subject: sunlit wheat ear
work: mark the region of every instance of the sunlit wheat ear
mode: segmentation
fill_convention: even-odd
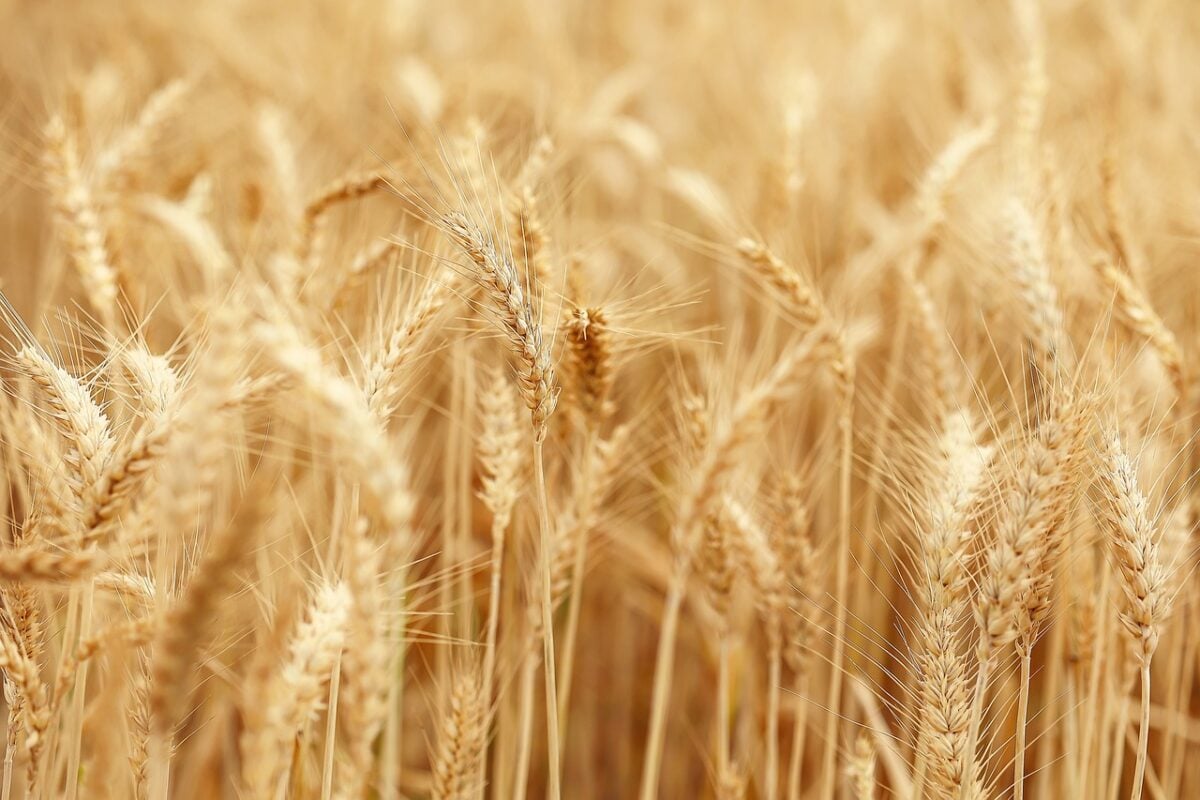
[[[782,623],[786,608],[786,577],[777,554],[770,544],[767,534],[743,504],[729,499],[722,512],[727,518],[738,562],[746,577],[755,590],[757,604],[772,647],[779,646],[782,632]]]
[[[364,390],[371,413],[380,420],[387,420],[395,410],[396,399],[402,387],[402,378],[411,373],[406,371],[412,366],[412,359],[418,355],[422,335],[438,317],[455,292],[453,273],[443,269],[432,276],[411,306],[407,308],[393,330],[386,337],[381,346],[368,356],[364,377]]]
[[[798,272],[782,261],[763,244],[747,238],[740,240],[737,244],[738,252],[749,266],[754,270],[756,275],[786,297],[789,303],[802,322],[810,326],[815,325],[824,320],[827,313],[815,287]]]
[[[959,610],[951,605],[930,609],[924,614],[918,632],[922,649],[916,658],[919,694],[923,711],[918,718],[917,741],[934,797],[959,798],[966,796],[966,763],[975,756],[969,752],[969,729],[971,722],[971,690],[967,660],[961,639]]]
[[[30,583],[68,584],[90,577],[102,569],[106,558],[92,550],[80,552],[72,551],[55,551],[34,547],[25,547],[11,550],[0,550],[0,581]]]
[[[986,488],[986,472],[992,456],[992,448],[980,443],[973,419],[966,410],[949,412],[943,419],[937,446],[928,502],[928,528],[919,535],[917,546],[918,566],[925,585],[919,588],[919,597],[931,607],[941,608],[964,603],[967,599],[969,580],[968,563],[973,534],[971,517]]]
[[[256,709],[247,718],[253,723],[242,733],[243,782],[249,796],[265,799],[275,797],[281,780],[287,773],[295,738],[312,721],[323,706],[326,694],[324,689],[338,663],[346,640],[346,629],[351,603],[349,591],[341,584],[323,586],[318,591],[307,617],[299,626],[292,637],[279,672],[271,676],[265,689],[265,697],[249,697],[244,700]]]
[[[482,693],[482,682],[478,666],[471,664],[461,667],[452,678],[453,682],[442,708],[440,726],[435,753],[432,759],[432,782],[431,797],[435,800],[467,800],[474,795],[479,765],[483,757],[486,740],[487,705]]]
[[[716,434],[710,434],[708,446],[694,475],[691,490],[685,496],[675,528],[685,539],[678,542],[682,546],[691,546],[690,537],[697,522],[716,502],[721,482],[735,468],[737,455],[753,436],[761,430],[764,423],[795,387],[803,368],[819,360],[830,338],[826,333],[817,332],[797,342],[782,354],[768,375],[740,397],[728,420]]]
[[[975,681],[968,738],[965,785],[969,790],[980,778],[975,771],[975,753],[979,738],[987,688],[1001,648],[1017,639],[1019,610],[1040,576],[1036,573],[1070,502],[1078,465],[1078,452],[1091,419],[1086,405],[1076,399],[1063,397],[1050,402],[1050,416],[1042,422],[1016,457],[1016,474],[997,515],[995,538],[984,555],[973,612],[978,634],[976,653],[979,664]]]
[[[236,568],[248,554],[251,546],[248,530],[240,530],[231,524],[213,534],[205,552],[193,569],[178,598],[174,599],[162,616],[153,644],[148,700],[151,713],[152,730],[168,741],[186,707],[190,675],[197,654],[207,639],[213,618],[226,594],[236,582]]]
[[[1160,554],[1159,533],[1149,510],[1149,500],[1140,488],[1136,463],[1128,454],[1118,435],[1109,430],[1105,435],[1102,467],[1098,473],[1101,509],[1110,532],[1109,543],[1113,561],[1119,575],[1123,599],[1121,621],[1131,640],[1132,647],[1139,664],[1147,664],[1156,650],[1159,632],[1171,610],[1170,591],[1171,573]]]
[[[775,498],[772,523],[768,530],[774,551],[778,554],[788,585],[787,599],[790,605],[783,613],[783,660],[793,674],[795,702],[791,750],[787,772],[787,798],[797,800],[801,791],[809,706],[806,693],[811,683],[812,665],[820,611],[819,598],[824,580],[813,539],[811,510],[804,500],[805,482],[796,472],[789,472],[784,475]]]
[[[86,512],[96,505],[103,490],[104,476],[114,448],[114,440],[110,430],[108,418],[83,384],[49,359],[45,354],[35,347],[27,345],[17,353],[16,361],[38,388],[48,407],[56,427],[68,446],[66,461],[72,475],[72,483],[82,509]]]
[[[951,139],[929,166],[916,190],[916,207],[922,223],[925,227],[924,235],[928,248],[937,240],[945,223],[948,202],[951,190],[969,164],[993,141],[996,131],[995,120],[988,119],[974,127],[966,129]]]
[[[714,793],[717,800],[745,800],[747,788],[746,776],[740,768],[731,764],[723,769],[719,769],[715,779]]]
[[[550,162],[555,153],[555,145],[553,139],[549,136],[544,134],[538,136],[528,154],[513,182],[513,186],[523,189],[527,187],[534,190],[547,177],[547,173],[551,165]]]
[[[1133,336],[1145,342],[1159,360],[1171,381],[1179,401],[1184,401],[1188,396],[1188,382],[1185,374],[1183,353],[1174,334],[1164,323],[1129,274],[1120,270],[1105,258],[1096,258],[1094,266],[1112,300],[1114,314],[1119,324]]]
[[[821,355],[837,383],[839,393],[842,397],[844,415],[850,413],[855,373],[854,355],[848,342],[845,328],[837,321],[813,284],[797,270],[783,261],[762,243],[746,237],[737,243],[737,249],[754,276],[766,283],[785,298],[791,311],[805,327],[820,327],[824,340]]]
[[[326,434],[333,440],[355,470],[357,479],[366,491],[368,504],[391,536],[407,542],[412,510],[407,469],[389,447],[383,421],[373,415],[365,399],[350,381],[332,369],[296,326],[281,313],[273,318],[256,323],[252,331],[268,356],[295,381],[304,394],[326,413],[316,416]]]
[[[728,625],[728,618],[737,566],[735,544],[733,540],[734,531],[728,519],[717,513],[709,513],[702,522],[697,554],[697,573],[701,580],[705,595],[716,614],[719,625],[723,628]]]
[[[862,731],[856,739],[854,749],[848,760],[846,771],[856,800],[873,800],[876,796],[876,754],[875,747],[868,733]]]
[[[927,379],[927,393],[932,399],[932,415],[934,419],[942,419],[952,413],[963,397],[965,382],[961,376],[961,366],[947,334],[944,323],[925,283],[913,276],[905,280],[909,302],[914,310],[912,316],[917,341],[920,345],[918,365]]]
[[[976,507],[986,490],[991,448],[979,443],[975,423],[968,412],[951,410],[941,421],[942,428],[935,443],[926,513],[915,547],[917,588],[914,595],[921,610],[916,629],[914,664],[918,681],[916,694],[924,710],[917,717],[916,744],[918,761],[936,797],[959,798],[974,781],[966,765],[975,755],[970,751],[971,691],[960,623],[970,602],[970,560]]]
[[[388,601],[382,562],[383,548],[369,537],[367,524],[364,519],[352,528],[345,554],[343,570],[344,584],[350,591],[352,600],[349,616],[345,651],[342,656],[342,678],[338,715],[346,727],[345,744],[351,768],[342,772],[341,785],[346,797],[360,797],[371,779],[375,742],[386,723],[388,694],[392,676],[389,671],[392,648],[388,639]]]
[[[92,186],[84,175],[75,134],[60,116],[54,116],[45,129],[47,171],[55,207],[70,256],[90,304],[107,331],[117,331],[118,275],[111,261],[106,240],[107,235],[96,205]]]
[[[572,399],[578,406],[587,426],[593,429],[599,428],[613,412],[609,397],[615,378],[616,369],[613,336],[606,312],[600,307],[574,309],[565,324],[569,358],[569,370],[573,386]]]
[[[1136,462],[1129,456],[1114,428],[1105,432],[1102,465],[1098,474],[1101,509],[1107,521],[1110,553],[1117,572],[1123,600],[1120,617],[1140,673],[1141,685],[1141,715],[1137,756],[1131,798],[1140,798],[1146,767],[1150,718],[1150,665],[1158,644],[1159,634],[1171,610],[1171,569],[1160,556],[1160,535],[1148,512],[1149,502],[1139,485]]]
[[[1019,200],[1011,199],[1004,208],[1009,274],[1015,285],[1029,329],[1032,346],[1040,361],[1039,365],[1048,372],[1058,368],[1064,344],[1064,324],[1057,291],[1052,281],[1038,224],[1025,206]]]
[[[1130,234],[1131,230],[1122,197],[1119,169],[1119,157],[1115,146],[1111,141],[1106,144],[1100,165],[1105,226],[1105,232],[1113,251],[1117,257],[1118,266],[1131,276],[1140,276],[1143,271],[1143,263],[1135,248]]]
[[[548,286],[553,284],[548,249],[551,243],[539,211],[536,196],[531,188],[525,187],[518,194],[512,203],[510,229],[511,249],[518,261],[525,263],[528,280],[535,285]]]
[[[389,185],[386,175],[376,171],[349,173],[337,179],[325,187],[305,205],[301,213],[299,237],[297,248],[297,261],[309,274],[315,266],[315,259],[320,257],[324,230],[328,215],[332,209],[338,206],[386,189]]]
[[[477,445],[478,458],[483,471],[480,496],[500,528],[507,528],[516,500],[520,493],[519,478],[526,459],[523,444],[526,438],[518,426],[518,399],[505,375],[497,369],[488,388],[481,394],[482,432]]]
[[[105,472],[96,501],[84,515],[84,543],[101,542],[113,537],[119,527],[120,515],[127,511],[145,485],[151,473],[162,460],[177,424],[178,398],[178,379],[169,362],[136,348],[125,354],[126,364],[133,376],[133,382],[142,400],[145,418],[133,438],[114,452]]]
[[[1039,142],[1042,132],[1049,81],[1046,71],[1045,26],[1039,4],[1025,0],[1018,0],[1012,7],[1017,29],[1021,39],[1024,56],[1016,100],[1013,139],[1019,187],[1029,194],[1034,190],[1038,170]]]
[[[39,775],[41,755],[46,745],[46,735],[50,720],[49,698],[47,688],[41,677],[39,665],[28,656],[7,620],[0,627],[0,668],[4,672],[6,688],[11,684],[13,693],[20,699],[20,719],[25,738],[24,747],[28,754],[28,781],[36,786]]]
[[[518,378],[523,397],[530,410],[535,440],[540,442],[545,438],[548,420],[556,406],[558,394],[555,378],[555,370],[548,345],[543,338],[542,326],[522,287],[523,282],[511,259],[499,250],[494,240],[463,214],[455,212],[443,216],[440,222],[449,237],[466,255],[472,266],[471,275],[489,295],[493,313],[501,326],[520,365]]]
[[[1031,586],[1033,573],[1052,533],[1051,529],[1061,518],[1074,486],[1071,481],[1078,466],[1077,457],[1088,419],[1084,406],[1076,402],[1061,407],[1052,419],[1044,421],[1018,457],[1016,482],[1005,500],[997,522],[996,538],[986,556],[975,605],[975,616],[980,629],[979,655],[981,660],[990,659],[995,649],[1012,641],[1016,634],[1014,612],[1018,601]]]
[[[95,177],[98,186],[111,190],[125,190],[133,183],[170,122],[181,113],[183,102],[196,85],[192,80],[184,78],[171,81],[153,92],[147,99],[137,116],[96,158]]]
[[[490,586],[485,637],[485,652],[482,666],[484,702],[491,704],[499,632],[501,595],[507,534],[516,502],[521,493],[520,479],[526,463],[525,430],[519,418],[519,399],[510,381],[500,370],[496,370],[488,387],[481,396],[482,431],[477,443],[477,454],[482,470],[480,496],[492,516],[491,533]]]
[[[787,612],[786,595],[787,579],[778,554],[772,547],[767,534],[747,509],[735,500],[727,500],[723,513],[728,519],[734,533],[734,541],[740,564],[753,591],[767,639],[767,715],[765,735],[766,761],[764,794],[768,798],[778,797],[779,755],[779,742],[778,729],[782,675],[783,640],[785,616]]]

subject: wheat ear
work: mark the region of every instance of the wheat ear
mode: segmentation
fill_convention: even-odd
[[[1116,319],[1131,334],[1145,341],[1153,351],[1172,382],[1178,402],[1184,402],[1188,396],[1188,383],[1185,375],[1183,354],[1175,336],[1154,310],[1148,299],[1137,286],[1130,275],[1120,270],[1106,259],[1099,258],[1093,263],[1105,287],[1112,294]]]
[[[105,541],[118,529],[121,513],[130,507],[153,469],[162,459],[174,430],[178,399],[178,379],[168,360],[150,355],[144,348],[133,348],[122,356],[133,378],[134,387],[140,397],[146,418],[142,426],[131,440],[113,456],[104,474],[101,488],[94,504],[84,515],[84,544]]]
[[[738,400],[728,424],[716,435],[706,435],[707,446],[689,490],[684,496],[670,534],[674,558],[664,606],[655,665],[650,717],[640,791],[640,800],[653,800],[657,791],[670,683],[679,617],[693,560],[697,527],[719,497],[718,490],[725,477],[735,468],[737,455],[794,386],[801,369],[821,356],[831,339],[827,333],[817,331],[788,348],[766,377]]]
[[[1040,360],[1040,366],[1050,373],[1057,368],[1063,342],[1063,319],[1058,300],[1058,293],[1051,279],[1042,239],[1037,223],[1023,203],[1013,198],[1006,206],[1005,215],[1007,238],[1007,253],[1011,275],[1017,288],[1030,328],[1030,337],[1034,349]]]
[[[1074,458],[1081,443],[1085,416],[1077,402],[1064,398],[1056,414],[1042,423],[1021,455],[1019,473],[999,515],[996,538],[986,554],[975,603],[974,613],[978,631],[977,656],[979,663],[971,712],[966,785],[973,782],[974,755],[988,682],[999,648],[1013,641],[1017,634],[1015,623],[1018,604],[1032,584],[1034,570],[1039,562],[1053,525],[1061,518],[1065,504],[1069,501]]]
[[[865,732],[861,732],[856,739],[855,748],[848,760],[846,769],[851,785],[856,800],[873,800],[876,792],[876,750],[870,735]]]
[[[380,348],[371,356],[365,371],[364,390],[372,415],[384,421],[392,415],[400,388],[399,379],[415,354],[422,334],[446,305],[454,291],[450,273],[442,272],[429,280],[424,289]]]
[[[65,234],[70,255],[89,302],[107,331],[118,331],[118,275],[108,252],[107,235],[96,205],[91,184],[84,176],[74,132],[69,130],[62,117],[56,116],[50,120],[45,130],[47,167],[56,213]]]
[[[293,636],[280,671],[271,677],[265,689],[265,697],[248,697],[246,702],[254,704],[255,711],[247,715],[247,728],[242,734],[243,782],[249,796],[266,800],[276,797],[280,783],[284,778],[294,739],[322,707],[326,694],[324,687],[332,675],[344,645],[351,602],[350,593],[343,584],[323,586],[317,593],[308,616],[299,626]]]
[[[786,598],[787,578],[777,553],[771,545],[766,533],[743,505],[731,500],[726,503],[725,513],[737,535],[736,539],[741,563],[750,584],[754,589],[761,620],[765,630],[768,649],[767,717],[764,737],[766,746],[765,797],[769,800],[775,800],[778,796],[779,755],[778,750],[778,727],[784,623],[787,607]]]
[[[487,737],[487,703],[482,691],[482,677],[477,666],[472,664],[457,671],[443,710],[436,751],[432,759],[432,782],[431,797],[435,800],[468,800],[475,795],[475,782],[479,777],[479,767],[483,760]]]
[[[95,505],[105,471],[114,447],[108,419],[83,384],[53,362],[35,347],[26,346],[16,354],[17,362],[31,378],[46,400],[56,427],[70,448],[66,460],[72,473],[74,489],[84,509]]]
[[[1098,476],[1103,511],[1109,528],[1109,549],[1116,568],[1123,599],[1120,620],[1128,636],[1141,676],[1141,719],[1139,730],[1137,758],[1131,796],[1135,800],[1141,797],[1146,765],[1149,727],[1150,667],[1161,629],[1171,610],[1171,570],[1160,554],[1159,537],[1148,511],[1149,502],[1139,485],[1136,462],[1129,456],[1116,431],[1109,431],[1104,444],[1103,465]]]
[[[371,779],[375,743],[387,720],[389,691],[394,676],[390,670],[391,652],[385,578],[381,574],[383,547],[369,537],[367,520],[360,520],[354,527],[346,543],[343,564],[344,583],[350,592],[353,600],[348,621],[347,646],[341,661],[342,683],[339,690],[339,715],[349,734],[344,743],[351,768],[343,771],[339,784],[339,797],[361,798]]]
[[[329,213],[336,206],[362,198],[389,187],[388,179],[384,174],[377,172],[355,172],[340,177],[325,187],[307,203],[301,214],[297,261],[311,271],[320,252],[321,243],[320,238]]]
[[[615,377],[615,359],[611,332],[606,314],[602,308],[575,308],[565,327],[570,367],[575,385],[574,398],[584,418],[584,435],[581,472],[577,494],[578,516],[583,519],[593,515],[597,490],[594,452],[601,448],[598,439],[599,432],[612,413],[610,394]],[[582,610],[583,590],[590,539],[587,526],[580,526],[580,535],[574,545],[574,562],[571,566],[570,606],[565,637],[562,647],[562,666],[560,672],[559,710],[561,734],[566,738],[577,641]],[[611,439],[606,446],[614,444]]]
[[[96,161],[96,184],[101,187],[118,190],[126,188],[136,173],[141,161],[156,143],[194,85],[189,79],[176,79],[155,90],[146,101],[133,123],[124,129],[112,143],[101,152]]]

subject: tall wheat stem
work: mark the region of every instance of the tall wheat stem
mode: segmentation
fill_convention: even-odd
[[[10,708],[7,713],[8,727],[6,734],[6,745],[3,770],[3,779],[0,785],[0,800],[10,800],[11,795],[12,771],[14,756],[17,744],[19,732],[16,728],[19,722],[18,717]]]
[[[339,651],[336,657],[330,683],[327,718],[326,724],[322,777],[322,787],[321,800],[329,800],[332,796],[335,762],[336,745],[338,696],[340,688],[341,664],[341,652]]]
[[[1143,663],[1141,669],[1141,708],[1137,757],[1131,795],[1132,800],[1137,800],[1141,799],[1146,767],[1150,721],[1151,689],[1150,660],[1146,659]]]
[[[852,426],[853,387],[851,383],[842,400],[845,408],[839,422],[841,433],[841,451],[839,485],[839,527],[835,598],[836,612],[830,682],[827,709],[822,797],[833,797],[837,778],[836,764],[838,719],[840,711],[849,595],[847,595],[851,540],[851,486],[853,449]]]
[[[780,635],[773,635],[769,655],[768,678],[768,698],[766,744],[766,800],[775,800],[778,796],[779,755],[778,729],[781,686],[782,679],[781,674],[782,646]]]
[[[388,715],[384,730],[382,749],[382,779],[381,796],[389,800],[398,797],[402,768],[401,738],[403,717],[403,698],[405,686],[407,647],[406,635],[408,618],[407,609],[407,568],[403,563],[395,572],[391,581],[391,595],[399,605],[398,620],[396,624],[395,652],[390,670],[392,678],[388,694]]]
[[[492,527],[492,548],[490,562],[490,583],[483,666],[483,695],[485,706],[491,709],[495,678],[495,669],[502,582],[502,575],[506,534],[504,520],[494,519]],[[487,758],[482,758],[479,769],[477,797],[484,797],[486,785]]]
[[[483,665],[484,675],[484,696],[490,706],[494,684],[497,642],[499,625],[503,567],[506,532],[505,526],[494,523],[492,533],[492,549],[490,561],[490,582],[487,627]]]
[[[1017,716],[1015,733],[1016,737],[1015,745],[1016,749],[1014,763],[1014,800],[1022,800],[1024,796],[1025,762],[1027,734],[1026,729],[1028,714],[1029,688],[1031,673],[1031,655],[1029,649],[1023,649],[1020,655],[1020,673]]]
[[[1100,700],[1101,668],[1106,660],[1098,655],[1092,658],[1088,678],[1087,695],[1088,721],[1084,732],[1083,757],[1082,767],[1079,772],[1082,777],[1082,796],[1087,797],[1092,777],[1092,759],[1098,742],[1102,737],[1100,730],[1103,726],[1103,716],[1097,712],[1101,708]],[[1108,616],[1104,616],[1100,621],[1098,640],[1095,649],[1097,654],[1103,653],[1107,647],[1109,624]],[[1108,599],[1111,575],[1109,570],[1102,571],[1100,588],[1097,604],[1105,603]]]
[[[90,660],[85,660],[80,665],[76,676],[74,692],[72,698],[72,708],[67,779],[67,800],[74,800],[78,797],[79,769],[82,748],[83,722],[88,671]],[[83,590],[80,611],[80,625],[78,643],[86,640],[91,634],[92,618],[94,607],[94,581],[89,581]]]
[[[581,532],[575,550],[570,593],[570,604],[565,639],[563,645],[561,679],[558,707],[560,731],[565,743],[567,732],[575,652],[583,598],[582,594],[589,539],[586,527]],[[591,507],[591,494],[593,490],[592,459],[591,454],[595,446],[596,436],[594,428],[589,424],[582,457],[581,494],[579,501],[580,508],[585,511]]]
[[[1117,721],[1111,733],[1111,751],[1101,758],[1100,764],[1108,763],[1110,767],[1107,785],[1108,796],[1113,797],[1118,796],[1125,763],[1125,752],[1127,748],[1126,734],[1129,724],[1129,704],[1127,698],[1132,685],[1124,685],[1124,691],[1115,692],[1119,702],[1119,707],[1117,711]]]
[[[808,678],[806,672],[797,678],[795,716],[788,779],[788,800],[800,800],[802,783],[802,774],[808,712],[810,704],[807,700],[807,690]]]
[[[728,774],[731,760],[730,745],[730,730],[731,722],[729,690],[730,686],[730,660],[731,652],[728,631],[722,631],[720,635],[718,658],[717,706],[718,714],[717,747],[717,776]]]
[[[665,734],[665,720],[679,619],[689,571],[689,561],[679,557],[674,567],[666,595],[656,659],[650,721],[646,745],[639,800],[652,800],[656,797],[663,742]]]
[[[548,800],[559,800],[561,795],[560,778],[560,748],[557,706],[558,698],[556,683],[551,581],[551,557],[552,535],[544,468],[543,445],[539,437],[534,446],[534,470],[539,509],[540,554],[541,613],[543,632],[543,650],[546,708],[548,764]]]
[[[517,764],[512,797],[513,800],[522,800],[528,796],[528,779],[532,754],[533,732],[533,694],[538,660],[534,652],[526,655],[522,666],[519,693],[519,742],[517,756]]]

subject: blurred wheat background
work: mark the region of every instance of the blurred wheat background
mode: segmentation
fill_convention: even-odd
[[[0,650],[6,730],[0,798],[616,799],[1181,798],[1200,796],[1200,586],[1193,575],[1200,506],[1193,357],[1200,345],[1200,9],[1186,0],[684,2],[677,0],[333,1],[0,0],[0,470]]]

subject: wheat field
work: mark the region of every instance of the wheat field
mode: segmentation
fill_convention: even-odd
[[[1200,796],[1200,581],[1196,576],[1200,300],[1200,8],[1188,0],[686,2],[682,0],[319,0],[291,4],[257,0],[0,0],[0,558],[0,652],[6,732],[0,798],[412,800],[1185,798]]]

